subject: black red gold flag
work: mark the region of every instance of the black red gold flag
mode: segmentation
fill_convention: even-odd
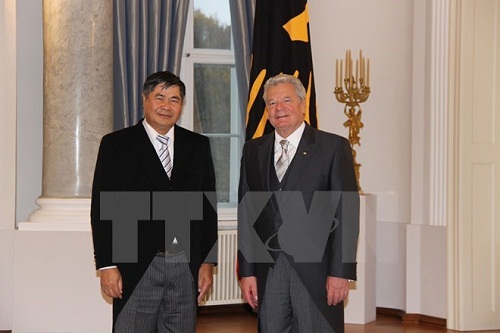
[[[264,83],[268,78],[281,73],[293,75],[299,78],[306,89],[307,97],[306,104],[306,120],[312,127],[317,127],[316,100],[313,71],[311,47],[309,28],[309,18],[307,0],[256,0],[250,77],[246,124],[246,140],[253,139],[273,130],[267,119],[267,114],[262,96]]]

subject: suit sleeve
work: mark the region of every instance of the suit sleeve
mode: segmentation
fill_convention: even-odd
[[[349,142],[344,138],[342,138],[335,154],[331,169],[331,190],[340,192],[341,196],[335,216],[335,220],[338,224],[330,236],[329,251],[328,275],[347,279],[356,280],[356,257],[359,228],[359,198],[358,187],[354,167],[352,152]]]
[[[105,191],[118,190],[116,177],[117,163],[117,159],[111,141],[106,135],[101,142],[96,163],[92,188],[91,209],[91,220],[92,234],[94,246],[94,256],[97,269],[108,266],[114,265],[112,261],[112,226],[111,221],[101,221],[100,216],[100,195],[101,191]]]
[[[245,232],[244,232],[241,224],[244,219],[242,218],[240,214],[244,214],[245,209],[242,205],[242,200],[245,195],[250,189],[247,181],[246,168],[246,151],[245,146],[243,149],[240,168],[240,175],[238,193],[238,203],[239,201],[238,210],[238,243],[242,245],[242,240],[239,238],[245,236]],[[237,258],[237,272],[238,278],[252,276],[256,276],[255,266],[253,263],[249,263],[245,258],[240,249],[238,249]]]

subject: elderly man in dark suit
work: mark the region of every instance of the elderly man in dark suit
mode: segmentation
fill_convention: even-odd
[[[151,75],[144,82],[142,96],[145,118],[135,125],[106,135],[101,142],[95,170],[92,193],[91,214],[95,258],[103,293],[113,298],[113,331],[118,332],[195,332],[197,302],[205,296],[212,284],[213,250],[217,237],[217,216],[215,208],[215,175],[208,138],[175,125],[182,112],[185,94],[185,85],[177,76],[169,72],[159,72]],[[115,201],[106,201],[106,193],[122,193],[125,200],[124,208],[140,217],[131,229],[121,221],[112,221],[102,213],[120,209],[118,205],[114,206]],[[119,242],[129,230],[135,231],[135,241],[120,246]],[[134,243],[137,250],[131,261],[122,257]],[[198,208],[202,215],[182,220],[183,211],[188,214]],[[132,201],[135,197],[143,198],[146,204],[137,202]],[[195,198],[192,202],[185,202],[181,198]]]
[[[269,79],[264,86],[264,96],[268,118],[276,131],[246,142],[243,151],[239,189],[239,234],[238,269],[243,297],[254,308],[259,307],[259,331],[264,332],[344,332],[344,320],[343,303],[349,293],[349,280],[356,280],[356,252],[359,227],[359,201],[352,154],[349,143],[345,138],[315,129],[304,122],[306,106],[306,92],[300,80],[291,75],[281,74]]]

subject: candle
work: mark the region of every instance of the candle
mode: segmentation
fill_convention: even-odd
[[[366,58],[363,58],[363,83],[366,79]]]
[[[343,61],[344,60],[340,59],[340,87],[343,87]]]
[[[356,73],[355,71],[356,75],[356,82],[358,82],[358,74],[359,60],[356,60]]]
[[[335,87],[338,87],[339,85],[339,62],[337,58],[336,60],[336,72],[335,83]]]
[[[352,61],[351,52],[349,49],[349,84],[352,88]]]
[[[364,77],[363,76],[362,60],[362,51],[360,48],[359,54],[359,58],[360,74],[360,78]]]
[[[365,60],[363,57],[361,60],[361,77],[363,80],[364,82],[365,78]]]
[[[345,68],[345,74],[347,79],[349,74],[348,68],[349,64],[348,58],[349,52],[350,51],[346,50]]]
[[[369,88],[370,74],[370,61],[368,58],[367,63],[367,84],[366,84]]]

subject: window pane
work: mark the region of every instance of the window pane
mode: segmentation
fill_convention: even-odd
[[[218,202],[226,203],[230,201],[229,190],[230,192],[230,142],[231,138],[227,137],[221,138],[214,137],[210,137],[210,141],[216,177],[216,182],[217,198]]]
[[[231,49],[231,26],[229,6],[228,0],[194,0],[194,48],[219,49]]]
[[[195,132],[208,134],[212,133],[221,134],[229,134],[231,129],[231,69],[235,67],[231,65],[194,64],[194,122],[193,126]]]

